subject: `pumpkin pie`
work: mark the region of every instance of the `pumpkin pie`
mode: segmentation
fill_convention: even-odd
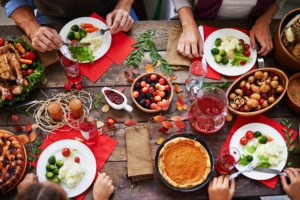
[[[193,188],[199,185],[205,181],[207,177],[211,170],[211,163],[210,158],[206,149],[197,141],[188,138],[182,137],[178,137],[167,142],[160,151],[158,165],[160,173],[167,182],[171,185],[178,188],[184,189],[188,189]]]

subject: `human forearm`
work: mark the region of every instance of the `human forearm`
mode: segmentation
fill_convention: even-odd
[[[197,29],[197,25],[194,18],[192,10],[190,7],[184,7],[178,10],[179,17],[183,28],[183,30],[184,30],[188,28],[192,28],[191,27],[195,28],[196,27]]]
[[[270,25],[274,16],[278,10],[279,9],[279,5],[278,7],[277,3],[273,3],[265,12],[265,13],[260,16],[257,20],[258,21],[262,21],[266,23],[268,25]]]
[[[30,38],[32,38],[34,34],[35,30],[36,30],[42,26],[38,23],[38,22],[34,14],[34,13],[33,9],[29,6],[24,6],[17,8],[11,15],[11,17],[19,27],[21,27]]]
[[[119,1],[115,9],[123,9],[127,11],[129,14],[130,12],[131,6],[134,1],[135,0],[119,0]]]

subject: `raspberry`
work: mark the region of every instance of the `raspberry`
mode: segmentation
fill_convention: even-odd
[[[82,89],[82,85],[80,84],[76,84],[75,89],[76,87],[76,90],[80,91]]]
[[[71,91],[71,85],[68,81],[67,84],[66,82],[64,86],[65,90],[69,91],[70,89]]]

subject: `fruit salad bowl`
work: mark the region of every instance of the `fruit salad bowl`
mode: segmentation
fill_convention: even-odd
[[[132,85],[131,90],[131,96],[133,101],[138,108],[143,111],[147,113],[154,113],[159,112],[162,110],[161,105],[165,103],[167,101],[171,102],[171,101],[173,97],[173,88],[171,83],[167,78],[160,74],[151,72],[152,73],[146,73],[141,75],[135,79]]]

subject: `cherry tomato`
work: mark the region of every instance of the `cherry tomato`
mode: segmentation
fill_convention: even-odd
[[[11,101],[13,99],[13,95],[11,94],[5,98],[9,101]]]
[[[245,65],[246,63],[246,61],[242,61],[241,60],[240,65]]]
[[[4,43],[4,42],[3,38],[0,38],[0,45],[1,47]]]
[[[254,137],[254,133],[251,131],[247,131],[246,134],[246,138],[250,139],[249,140],[253,138]]]
[[[244,40],[243,39],[239,39],[239,41],[243,44],[244,44]]]
[[[243,43],[244,49],[248,50],[250,47],[250,45],[245,43],[244,45]]]
[[[26,71],[24,70],[22,70],[22,76],[25,76],[26,75]]]
[[[79,157],[75,157],[74,160],[74,162],[79,163],[80,162],[80,158]]]
[[[248,143],[248,139],[246,137],[242,137],[240,140],[240,144],[245,145]]]
[[[243,55],[249,57],[250,55],[250,51],[248,50],[244,50],[243,54],[245,54]]]
[[[68,157],[70,154],[70,149],[68,148],[63,148],[62,151],[62,155],[66,157]]]
[[[35,70],[30,69],[29,68],[26,72],[27,75],[29,75],[35,72],[33,71]]]

